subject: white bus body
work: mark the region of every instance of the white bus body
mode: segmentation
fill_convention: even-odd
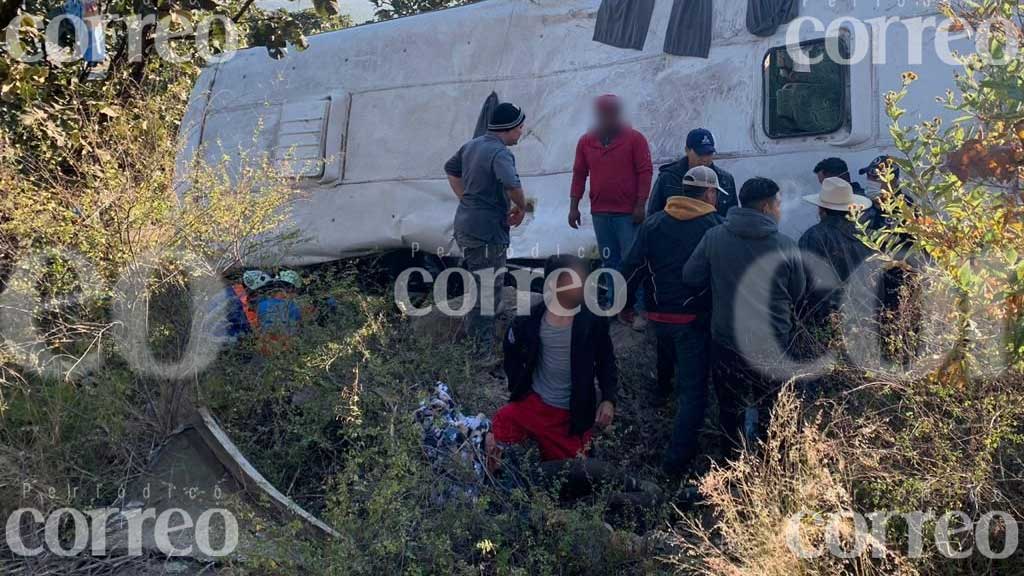
[[[288,255],[289,264],[308,264],[403,248],[453,254],[452,223],[457,204],[441,166],[473,134],[480,108],[492,91],[526,110],[528,133],[514,151],[527,194],[537,208],[513,234],[511,258],[536,259],[558,252],[594,249],[595,239],[584,202],[584,227],[576,232],[567,226],[571,172],[577,140],[590,124],[592,98],[612,92],[626,100],[632,124],[648,137],[656,166],[680,158],[688,130],[705,126],[716,134],[720,165],[734,174],[738,187],[750,176],[767,176],[781,183],[784,197],[783,231],[795,237],[816,220],[815,210],[799,200],[819,186],[811,168],[821,159],[835,155],[846,160],[854,173],[877,155],[892,151],[884,109],[883,94],[899,87],[902,72],[915,71],[921,78],[908,101],[907,123],[944,113],[934,99],[952,85],[953,68],[939,59],[934,26],[918,37],[903,24],[893,24],[879,43],[851,22],[894,16],[904,20],[937,15],[934,3],[905,0],[819,0],[801,3],[801,17],[815,18],[827,25],[843,18],[843,34],[854,54],[866,44],[868,57],[845,67],[843,115],[835,131],[814,136],[769,138],[766,128],[766,53],[787,43],[787,24],[767,39],[750,34],[745,27],[746,1],[715,0],[712,48],[708,59],[668,55],[662,50],[672,0],[657,0],[644,50],[621,49],[593,41],[599,0],[487,0],[472,5],[313,36],[308,49],[274,61],[263,48],[246,49],[205,69],[197,81],[182,128],[182,166],[198,151],[210,160],[267,154],[279,160],[284,170],[303,175],[300,186],[310,194],[294,208],[295,223],[308,239]],[[822,39],[826,34],[806,23],[800,27],[802,40]],[[974,48],[960,39],[953,48]]]

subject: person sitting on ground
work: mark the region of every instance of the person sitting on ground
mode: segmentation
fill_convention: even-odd
[[[498,441],[505,444],[516,444],[529,440],[537,441],[543,460],[560,460],[586,454],[595,425],[606,428],[614,417],[618,390],[618,375],[607,320],[594,314],[584,302],[584,285],[589,269],[584,259],[570,255],[550,256],[544,266],[545,288],[544,300],[531,308],[529,316],[514,319],[505,339],[505,372],[508,377],[511,402],[495,414],[494,432]]]
[[[781,383],[771,368],[779,364],[793,339],[795,308],[804,298],[807,283],[805,271],[796,242],[779,232],[778,225],[781,215],[780,188],[773,180],[758,177],[748,180],[738,193],[741,207],[731,209],[724,224],[707,232],[685,266],[683,276],[685,284],[698,289],[712,288],[712,379],[718,396],[720,411],[719,418],[729,443],[738,450],[744,437],[748,442],[762,435]]]
[[[732,175],[714,163],[716,152],[714,135],[708,130],[702,128],[691,131],[687,136],[685,154],[679,161],[662,166],[647,205],[647,215],[650,216],[664,210],[669,197],[681,195],[683,177],[692,168],[699,166],[709,166],[717,174],[721,188],[727,193],[719,196],[717,210],[720,216],[725,217],[729,209],[737,205],[736,186]]]
[[[804,253],[813,255],[821,259],[817,263],[807,260],[808,272],[812,284],[808,297],[811,319],[822,321],[840,308],[843,291],[843,286],[852,274],[871,255],[872,250],[861,241],[856,224],[849,216],[852,211],[858,214],[871,207],[871,201],[867,197],[855,194],[852,186],[845,180],[835,177],[823,179],[820,193],[806,196],[802,200],[818,207],[820,222],[806,231],[799,240],[799,247]],[[821,261],[828,267],[819,269]]]
[[[642,511],[655,509],[661,500],[661,491],[656,485],[631,478],[609,463],[591,459],[576,459],[546,462],[535,465],[516,452],[506,453],[490,433],[492,422],[483,415],[465,416],[445,383],[438,383],[429,397],[420,402],[413,415],[422,432],[422,443],[424,454],[436,476],[434,496],[439,503],[466,497],[475,500],[484,495],[483,487],[489,485],[503,491],[540,489],[555,491],[560,501],[568,503],[603,492],[609,492],[609,522],[643,520]]]
[[[661,498],[660,490],[654,485],[636,480],[607,462],[587,458],[594,427],[607,428],[613,422],[618,387],[616,362],[607,319],[594,314],[584,302],[584,283],[590,268],[583,259],[569,255],[550,257],[545,264],[545,300],[533,307],[529,316],[517,318],[508,331],[505,341],[505,365],[512,400],[492,417],[491,432],[485,439],[488,470],[496,476],[509,467],[513,476],[521,471],[505,463],[503,456],[508,448],[531,440],[537,444],[542,464],[528,475],[525,484],[557,488],[560,501],[572,501],[605,490],[612,491],[610,514],[620,518],[625,512],[654,508]]]
[[[658,339],[658,386],[660,394],[667,397],[673,388],[672,381],[674,374],[677,403],[675,423],[664,463],[665,471],[678,476],[687,470],[697,451],[697,434],[704,421],[707,397],[708,318],[711,306],[711,293],[707,288],[696,290],[683,283],[682,272],[689,257],[707,232],[723,222],[716,209],[718,195],[725,192],[720,187],[717,175],[710,167],[698,166],[687,172],[683,179],[682,195],[670,197],[664,211],[653,216],[644,223],[622,269],[632,296],[641,282],[646,282],[647,309]]]
[[[529,315],[516,318],[507,333],[504,345],[504,365],[512,400],[494,415],[493,430],[497,440],[505,444],[517,444],[530,439],[537,443],[543,460],[562,460],[586,454],[595,424],[602,429],[609,426],[614,418],[618,386],[616,361],[607,319],[594,314],[584,302],[584,282],[589,271],[585,261],[575,256],[563,255],[550,257],[545,264],[545,299],[533,307]]]

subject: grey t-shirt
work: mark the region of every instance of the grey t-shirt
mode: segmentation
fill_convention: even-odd
[[[463,146],[445,165],[446,174],[462,178],[465,190],[455,217],[454,229],[456,237],[461,243],[465,240],[482,244],[508,245],[509,241],[508,215],[511,207],[506,188],[519,188],[521,184],[516,169],[514,157],[507,147],[496,135],[489,133],[472,140]]]
[[[541,321],[541,355],[533,377],[533,391],[537,393],[546,404],[566,410],[570,409],[571,389],[571,347],[572,323],[564,327],[559,327],[549,324],[546,317]]]

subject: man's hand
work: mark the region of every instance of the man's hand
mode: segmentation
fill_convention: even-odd
[[[463,197],[465,192],[464,184],[461,178],[450,174],[447,176],[450,186],[452,190],[456,196],[460,201]]]
[[[493,433],[487,433],[484,438],[484,448],[487,473],[494,475],[501,467],[502,449],[498,444]]]
[[[645,203],[640,202],[634,207],[633,214],[633,222],[635,225],[639,225],[643,223],[645,219],[646,215],[646,208]]]
[[[517,227],[522,224],[525,218],[525,213],[522,209],[515,205],[511,210],[509,216],[509,223],[511,227]]]
[[[579,229],[581,222],[581,214],[577,206],[572,206],[569,211],[568,220],[569,226],[574,229]]]
[[[613,403],[609,401],[604,401],[599,405],[596,416],[595,422],[598,427],[604,429],[611,425],[615,415],[615,407]]]

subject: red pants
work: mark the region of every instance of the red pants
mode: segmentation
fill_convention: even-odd
[[[538,444],[542,460],[546,461],[571,459],[585,454],[592,437],[592,431],[588,431],[581,436],[570,435],[570,412],[544,403],[537,393],[532,393],[521,401],[507,404],[498,411],[492,420],[492,431],[496,440],[504,444],[518,444],[531,439]]]

